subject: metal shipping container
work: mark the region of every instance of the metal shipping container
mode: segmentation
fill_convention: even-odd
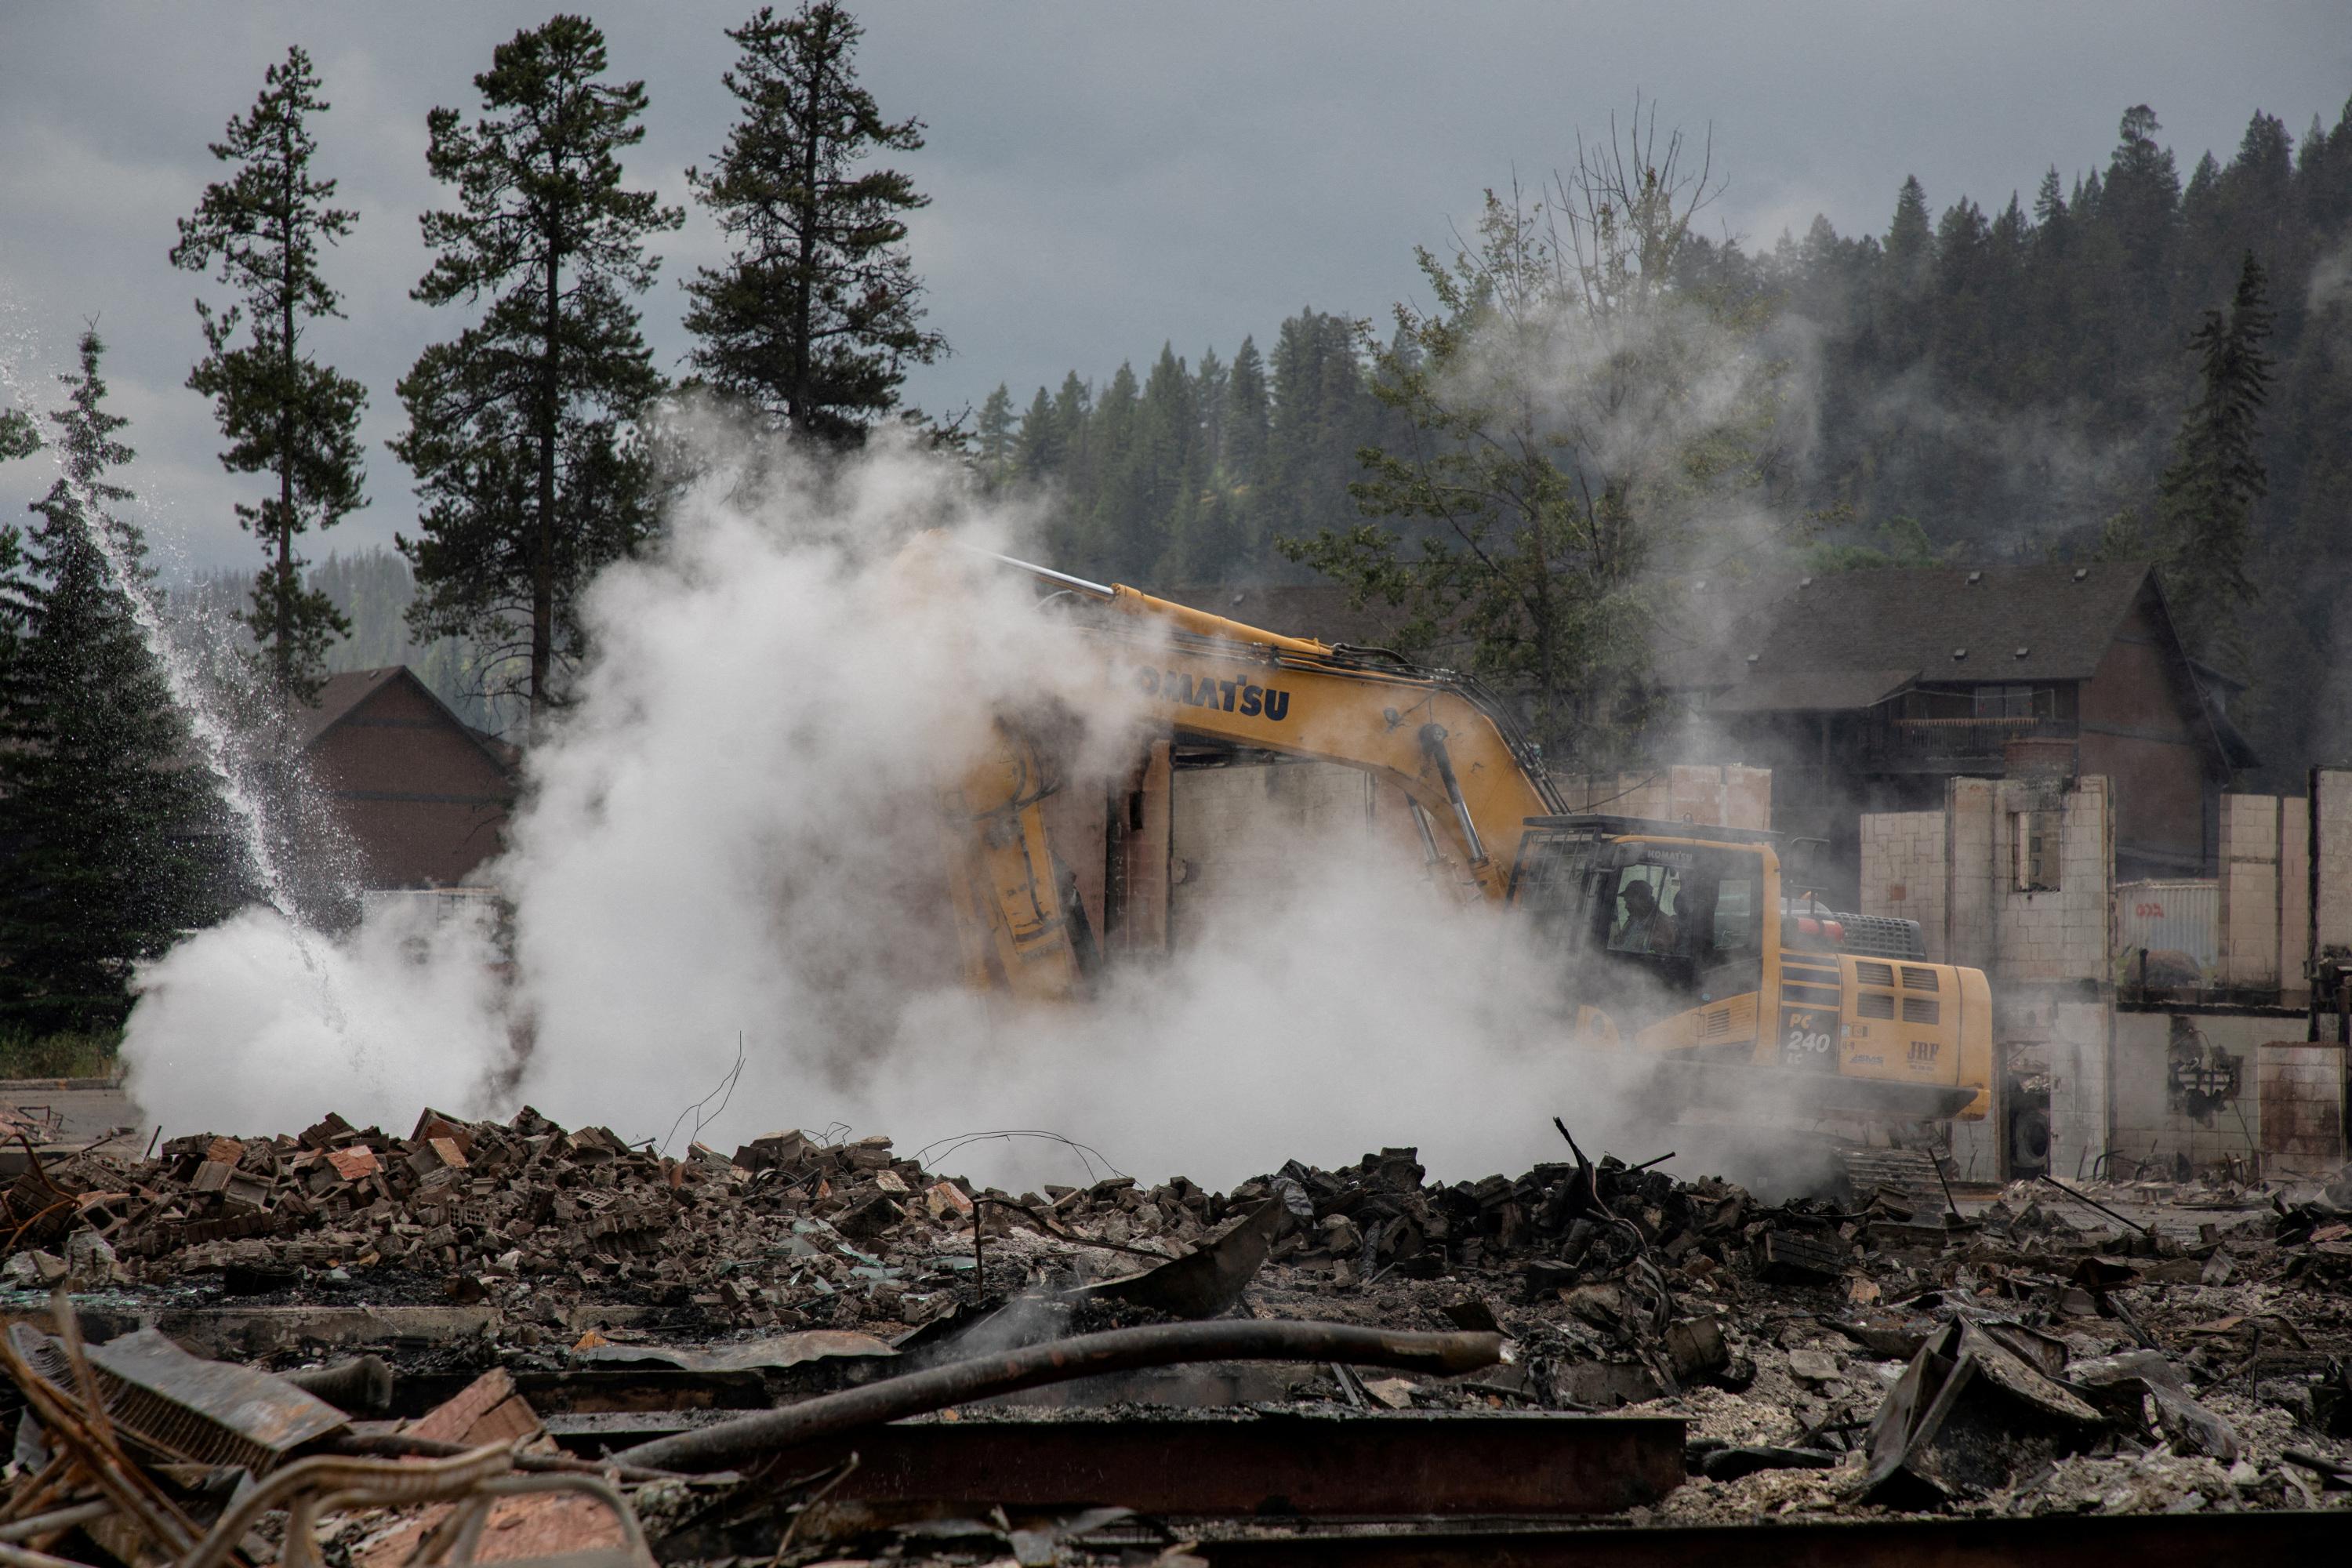
[[[2117,883],[2115,889],[2118,917],[2118,971],[2126,977],[2132,973],[2141,947],[2154,953],[2177,952],[2193,962],[2203,982],[2210,984],[2217,969],[2219,951],[2219,883],[2215,879],[2152,880]]]

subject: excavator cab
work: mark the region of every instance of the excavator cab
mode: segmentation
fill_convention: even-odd
[[[1769,833],[1591,816],[1528,818],[1508,893],[1560,954],[1583,1038],[1720,1066],[1737,1062],[1806,1076],[1808,1105],[1934,1120],[1982,1117],[1989,1107],[1990,1001],[1980,972],[1924,963],[1911,922],[1789,909],[1782,899],[1780,860]],[[1701,1074],[1688,1087],[1736,1100],[1746,1079]]]
[[[1753,996],[1762,987],[1767,912],[1778,910],[1778,862],[1765,835],[1607,816],[1530,818],[1513,874],[1510,897],[1562,951],[1580,991],[1608,996],[1616,1028],[1637,1034],[1665,1018],[1734,997]]]

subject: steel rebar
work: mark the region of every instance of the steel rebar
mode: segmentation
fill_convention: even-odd
[[[2153,1226],[2140,1224],[2079,1192],[2044,1173],[2038,1178],[2064,1194],[2153,1239],[2157,1234]]]

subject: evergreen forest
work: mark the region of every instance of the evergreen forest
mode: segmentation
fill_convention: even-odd
[[[2352,745],[2352,732],[2307,702],[2310,672],[2352,655],[2352,625],[2339,629],[2329,584],[2352,561],[2352,103],[2331,128],[2315,120],[2299,136],[2272,114],[2254,113],[2235,150],[2200,155],[2185,174],[2147,108],[2128,110],[2106,165],[2071,175],[2048,168],[2011,193],[1951,193],[1940,212],[1916,178],[1901,184],[1883,233],[1842,235],[1825,218],[1765,243],[1692,234],[1675,258],[1677,289],[1804,327],[1791,395],[1808,402],[1811,426],[1772,495],[1775,508],[1805,522],[1791,540],[1811,568],[2130,555],[2168,560],[2168,592],[2193,602],[2208,563],[2168,525],[2162,482],[2201,384],[2194,337],[2209,312],[2230,310],[2252,256],[2263,279],[2261,405],[2246,431],[2262,483],[2244,522],[2243,568],[2250,596],[2237,637],[2217,636],[2198,651],[2249,686],[2238,708],[2269,774],[2292,784],[2314,758]],[[1225,358],[1213,345],[1189,360],[1166,343],[1139,377],[1132,362],[1019,396],[1001,386],[978,414],[971,453],[989,483],[1046,487],[1050,554],[1062,570],[1167,587],[1318,578],[1277,542],[1358,523],[1359,448],[1391,447],[1406,436],[1399,416],[1376,395],[1375,363],[1391,346],[1377,322],[1308,309],[1281,323],[1265,351],[1245,335]]]

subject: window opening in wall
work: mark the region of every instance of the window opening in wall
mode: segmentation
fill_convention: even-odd
[[[2011,814],[2011,836],[2014,862],[2014,886],[2017,890],[2058,890],[2060,887],[2062,825],[2059,812],[2034,810]]]

